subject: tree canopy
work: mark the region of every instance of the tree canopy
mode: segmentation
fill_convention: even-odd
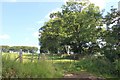
[[[59,11],[55,13],[51,13],[50,16],[51,19],[47,22],[39,29],[42,30],[41,35],[42,35],[40,39],[39,39],[41,43],[41,50],[47,50],[54,53],[58,52],[58,50],[62,52],[66,52],[65,46],[70,46],[72,52],[77,53],[82,53],[83,47],[87,43],[91,42],[92,43],[96,43],[96,39],[98,38],[98,28],[97,30],[96,26],[100,26],[101,24],[102,17],[100,12],[99,7],[95,6],[94,4],[82,1],[83,2],[67,2],[65,6],[64,4],[62,7],[62,11],[61,12]]]

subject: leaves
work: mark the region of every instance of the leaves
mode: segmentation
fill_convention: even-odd
[[[100,22],[102,17],[100,13],[99,8],[94,5],[95,4],[90,4],[86,2],[82,1],[84,2],[79,3],[75,2],[67,2],[65,6],[64,4],[62,7],[62,12],[58,12],[50,14],[50,18],[52,18],[41,28],[44,28],[44,30],[41,37],[40,41],[42,45],[40,45],[45,47],[43,48],[50,51],[53,48],[57,49],[66,45],[70,45],[73,49],[72,50],[78,53],[82,51],[81,50],[82,47],[80,43],[83,42],[95,42],[96,38],[97,40],[97,35],[98,33],[96,27],[100,25]],[[76,50],[75,48],[77,45],[78,47]],[[73,44],[74,42],[74,46]],[[75,50],[73,50],[74,48]]]

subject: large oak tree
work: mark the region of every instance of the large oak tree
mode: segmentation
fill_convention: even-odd
[[[65,52],[65,46],[70,46],[72,51],[75,53],[82,53],[83,49],[84,51],[83,47],[85,44],[90,42],[92,43],[96,43],[96,39],[98,38],[98,28],[97,30],[96,26],[100,26],[101,24],[102,17],[100,12],[99,7],[98,7],[93,4],[89,2],[85,2],[84,0],[80,2],[66,2],[66,5],[63,5],[62,8],[62,12],[51,13],[50,16],[51,19],[47,22],[39,29],[42,30],[41,34],[41,38],[39,40],[41,44],[41,50],[45,50],[53,52],[58,52],[58,50],[62,52]]]

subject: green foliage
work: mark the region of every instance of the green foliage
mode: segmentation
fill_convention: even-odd
[[[106,42],[106,46],[101,50],[104,52],[100,52],[103,54],[112,62],[116,61],[114,60],[119,60],[120,56],[120,20],[119,15],[120,17],[120,12],[116,11],[118,10],[112,7],[110,11],[111,12],[108,12],[106,16],[105,16],[103,20],[104,20],[104,22],[106,25],[107,30],[103,30],[105,31],[101,34],[101,36]]]
[[[66,45],[70,45],[72,51],[76,53],[82,53],[83,43],[87,43],[91,41],[92,42],[96,42],[96,41],[98,34],[96,26],[97,26],[101,25],[100,20],[101,22],[102,17],[98,7],[97,7],[93,4],[89,4],[83,1],[84,2],[79,3],[75,2],[67,2],[65,6],[64,4],[62,7],[62,12],[58,12],[50,14],[50,18],[52,18],[47,22],[45,24],[41,29],[40,27],[41,38],[39,40],[41,44],[41,49],[44,50],[50,51],[52,53],[57,53],[58,50],[65,53],[65,49],[64,49]]]
[[[78,70],[83,70],[96,74],[98,76],[102,76],[107,78],[110,77],[119,77],[118,73],[116,71],[115,67],[119,65],[120,65],[120,64],[119,62],[116,66],[112,63],[106,58],[93,58],[87,57],[85,58],[84,58],[75,64],[77,69],[78,68],[80,69]],[[117,69],[119,69],[118,66]]]
[[[120,76],[120,59],[117,60],[113,63],[115,67],[115,71],[114,74],[117,74],[115,75]]]
[[[27,78],[31,77],[36,78],[40,77],[41,78],[54,78],[61,77],[65,74],[63,73],[81,73],[79,72],[84,71],[92,73],[98,76],[105,77],[105,78],[112,77],[119,77],[120,71],[120,61],[118,60],[117,60],[113,63],[107,59],[108,58],[102,56],[100,57],[93,57],[95,56],[90,57],[90,55],[86,56],[80,58],[80,60],[74,60],[66,59],[67,55],[63,55],[66,57],[62,57],[59,55],[54,55],[54,59],[52,54],[46,56],[48,57],[44,56],[46,55],[41,55],[40,62],[34,61],[36,62],[27,62],[29,61],[22,63],[16,62],[14,61],[14,57],[17,57],[11,54],[7,54],[2,56],[2,77],[8,77],[13,78],[11,77],[22,78]],[[65,61],[68,60],[70,61]],[[30,55],[29,56],[30,58]],[[51,60],[52,59],[54,60]]]
[[[98,57],[96,58],[94,57],[87,56],[83,58],[78,61],[79,60],[76,60],[68,62],[63,62],[59,61],[61,62],[56,62],[55,65],[56,65],[61,69],[65,72],[63,73],[80,73],[82,71],[89,72],[97,76],[107,78],[118,78],[120,73],[119,71],[120,67],[120,62],[118,61],[117,61],[114,63],[110,62],[109,59],[108,59],[104,57]]]

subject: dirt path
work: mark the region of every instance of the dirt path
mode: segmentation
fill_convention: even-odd
[[[81,78],[87,80],[106,80],[103,78],[94,76],[94,75],[87,72],[81,72],[79,73],[69,73],[64,75],[64,78]]]

